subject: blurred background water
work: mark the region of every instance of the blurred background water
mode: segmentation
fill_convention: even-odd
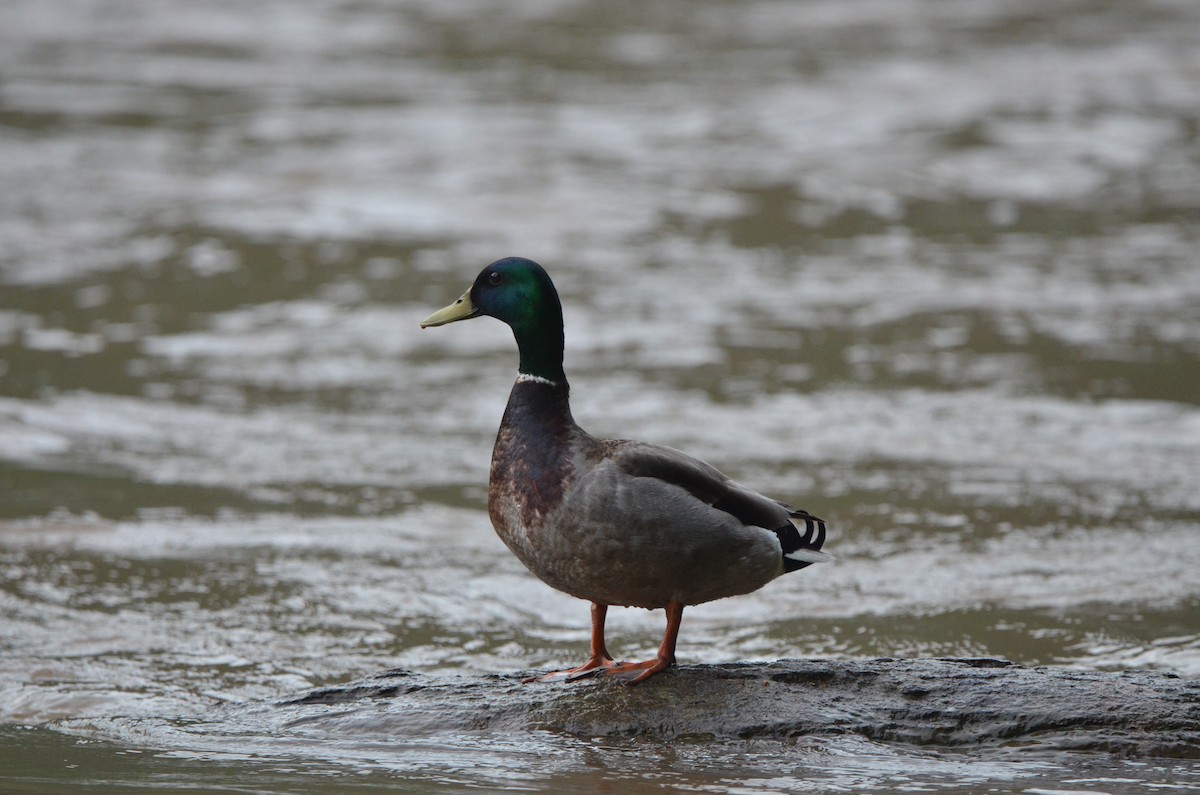
[[[434,0],[6,0],[0,7],[0,732],[0,788],[24,793],[198,787],[208,791],[337,791],[380,786],[417,793],[510,788],[552,792],[999,791],[1163,792],[1200,790],[1200,769],[1183,761],[896,748],[842,737],[754,743],[698,739],[676,744],[560,736],[441,736],[319,743],[206,721],[223,704],[251,705],[396,666],[446,675],[547,668],[577,662],[586,645],[587,607],[534,581],[495,539],[484,510],[488,455],[517,359],[508,330],[489,320],[421,333],[417,321],[460,294],[486,262],[513,253],[545,263],[563,294],[576,417],[592,432],[676,445],[766,492],[827,517],[838,562],[783,579],[754,595],[690,609],[678,656],[687,663],[827,656],[996,655],[1029,665],[1200,671],[1200,7],[1194,1],[856,0],[650,2]],[[662,614],[615,611],[610,645],[632,659],[656,648]]]

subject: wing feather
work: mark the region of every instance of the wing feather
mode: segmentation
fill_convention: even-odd
[[[712,466],[673,448],[638,442],[618,442],[612,457],[620,469],[631,476],[656,478],[683,488],[699,500],[731,515],[747,526],[756,526],[774,530],[791,524],[790,517],[813,517],[805,511],[796,511],[786,504],[769,498],[729,478]],[[813,541],[813,530],[809,528],[804,539]],[[820,530],[822,542],[824,522]]]

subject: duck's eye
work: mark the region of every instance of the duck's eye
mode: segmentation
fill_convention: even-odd
[[[488,274],[488,281],[490,285],[494,286],[500,284],[503,280],[503,274],[497,271],[493,271]]]

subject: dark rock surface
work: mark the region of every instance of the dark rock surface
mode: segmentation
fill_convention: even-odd
[[[992,659],[880,659],[876,660],[786,660],[773,663],[683,666],[633,688],[603,678],[556,684],[521,684],[521,676],[441,677],[393,670],[342,686],[319,689],[275,705],[289,730],[363,737],[403,737],[442,731],[558,731],[584,736],[775,738],[853,733],[876,741],[942,747],[975,748],[992,745],[1031,745],[1066,750],[1097,750],[1133,755],[1200,758],[1200,683],[1163,672],[1093,672],[1054,668],[1028,668]]]

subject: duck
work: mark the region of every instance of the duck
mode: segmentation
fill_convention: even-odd
[[[572,681],[600,675],[634,686],[676,665],[676,644],[685,607],[753,592],[780,576],[832,558],[821,550],[826,538],[826,523],[815,515],[769,498],[731,479],[712,466],[675,449],[642,441],[597,438],[584,431],[572,417],[563,360],[565,346],[562,303],[545,268],[529,259],[510,256],[487,265],[458,300],[428,316],[420,325],[424,329],[488,315],[511,327],[519,353],[518,371],[499,427],[491,459],[487,508],[498,537],[529,571],[552,588],[591,603],[590,655],[581,665],[528,678],[526,682]],[[611,606],[665,610],[666,630],[655,658],[641,662],[616,661],[605,645],[605,618]]]

